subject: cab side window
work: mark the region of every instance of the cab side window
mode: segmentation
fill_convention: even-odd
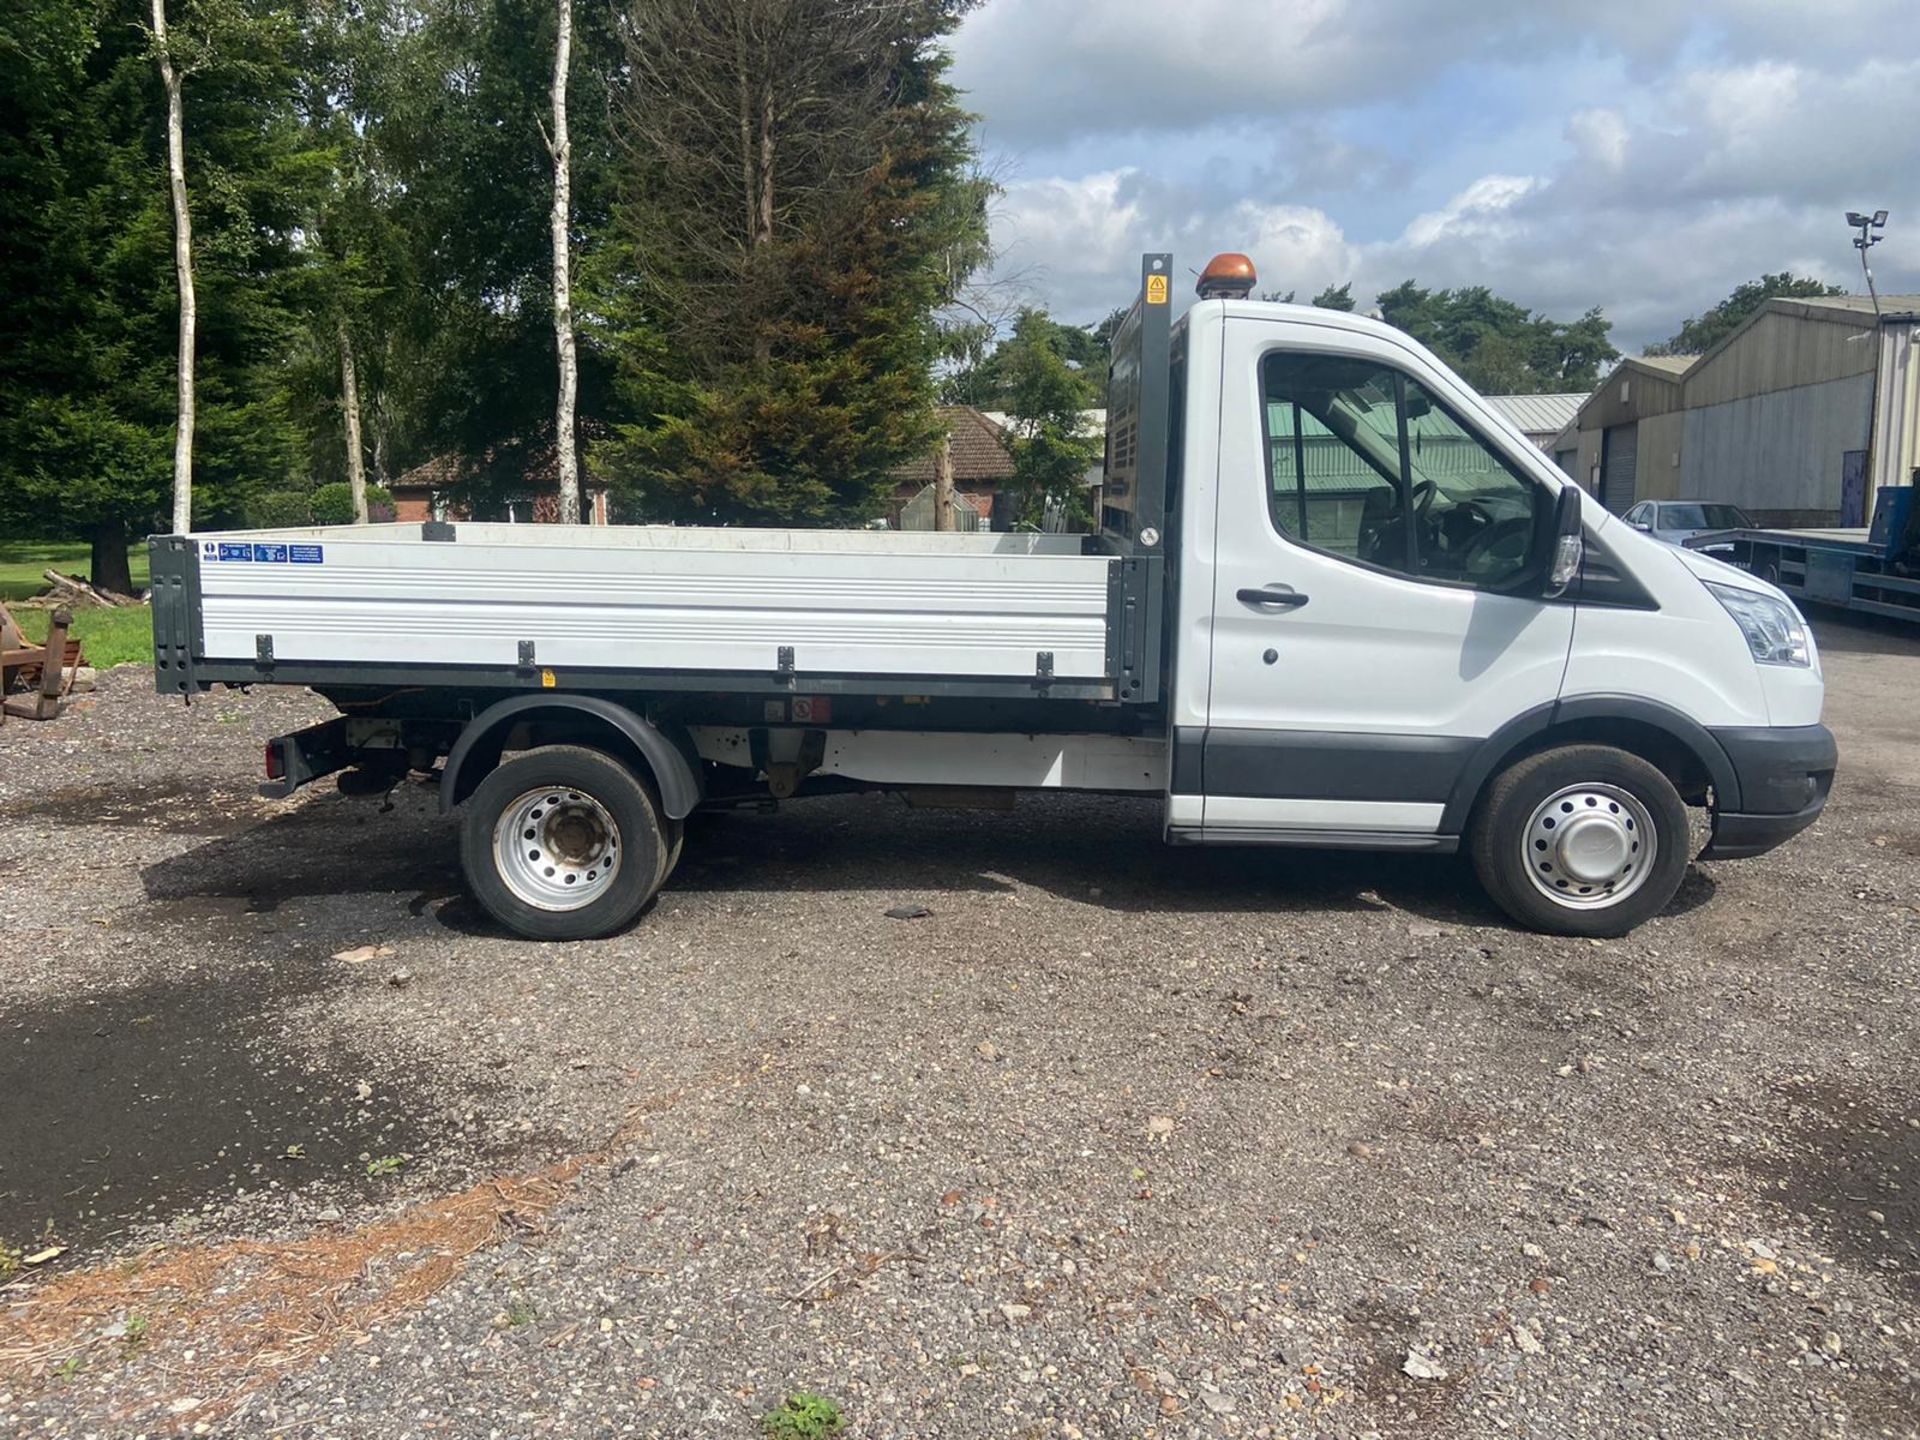
[[[1261,363],[1270,519],[1286,538],[1345,559],[1427,580],[1498,590],[1525,577],[1534,566],[1538,488],[1408,376],[1374,361],[1274,352]]]

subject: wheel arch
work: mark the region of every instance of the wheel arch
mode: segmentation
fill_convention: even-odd
[[[461,804],[500,763],[510,734],[521,725],[551,728],[553,741],[596,747],[644,768],[653,781],[666,819],[681,820],[700,803],[703,791],[700,768],[689,737],[669,734],[630,708],[596,696],[541,694],[509,697],[480,712],[462,730],[446,759],[439,790],[443,814]]]
[[[1737,775],[1724,749],[1708,730],[1678,710],[1635,696],[1587,695],[1541,705],[1509,721],[1478,747],[1458,778],[1443,811],[1441,834],[1460,834],[1490,780],[1516,761],[1552,747],[1585,743],[1610,745],[1635,755],[1658,768],[1690,802],[1710,787],[1720,809],[1737,810],[1741,801]]]

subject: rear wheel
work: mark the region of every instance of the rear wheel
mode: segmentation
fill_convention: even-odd
[[[1653,765],[1625,751],[1600,745],[1572,745],[1526,757],[1497,776],[1483,796],[1470,826],[1469,845],[1474,867],[1490,896],[1515,920],[1545,932],[1594,937],[1622,936],[1667,906],[1684,876],[1689,856],[1689,830],[1685,805],[1672,783]]]
[[[573,746],[547,746],[503,763],[484,779],[467,802],[462,829],[462,860],[469,887],[486,910],[508,928],[533,939],[586,939],[609,935],[629,924],[656,891],[668,870],[670,844],[650,791],[631,770],[604,752]]]

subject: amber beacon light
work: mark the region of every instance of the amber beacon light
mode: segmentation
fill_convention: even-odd
[[[1244,299],[1251,293],[1257,280],[1254,264],[1247,255],[1235,252],[1226,252],[1212,258],[1201,273],[1195,291],[1201,299]]]

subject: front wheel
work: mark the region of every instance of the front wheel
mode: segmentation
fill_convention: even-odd
[[[545,940],[587,939],[611,935],[631,922],[664,881],[670,846],[656,805],[641,779],[612,756],[584,747],[557,745],[535,749],[500,765],[481,782],[467,802],[461,842],[463,867],[472,894],[495,919],[522,936]]]
[[[1497,776],[1481,799],[1469,828],[1469,848],[1480,881],[1497,904],[1518,922],[1545,932],[1590,937],[1620,937],[1665,908],[1683,880],[1689,856],[1689,828],[1685,805],[1673,784],[1653,765],[1625,751],[1602,745],[1572,745],[1525,757]]]

